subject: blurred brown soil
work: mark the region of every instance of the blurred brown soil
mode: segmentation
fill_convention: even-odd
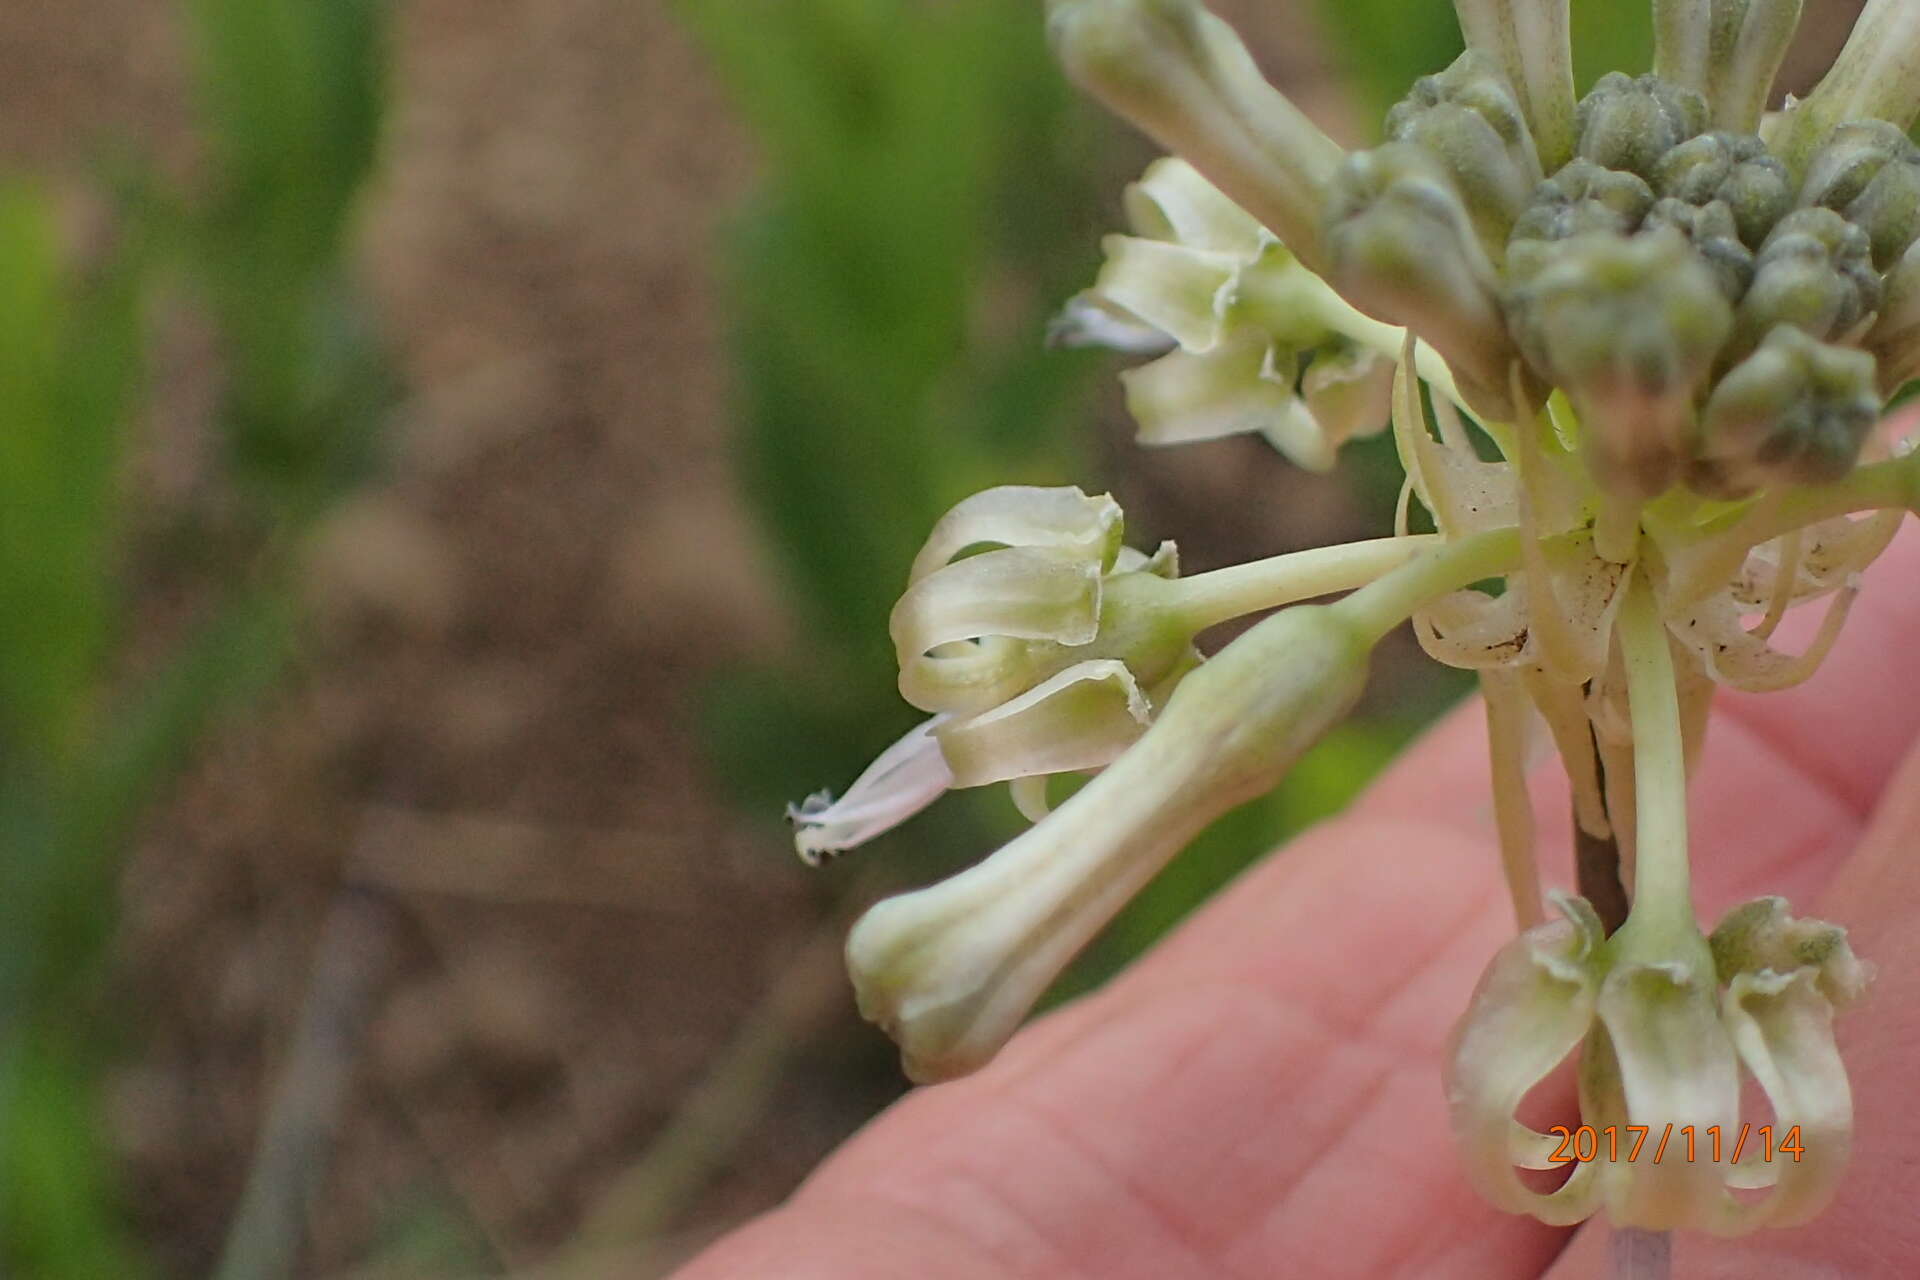
[[[132,1026],[109,1088],[111,1121],[137,1223],[170,1274],[205,1274],[231,1218],[311,980],[321,928],[351,882],[389,902],[390,948],[365,951],[374,1003],[331,1167],[315,1200],[301,1274],[332,1275],[407,1237],[456,1238],[471,1273],[525,1267],[562,1242],[648,1143],[739,1024],[821,927],[818,896],[773,832],[724,808],[693,744],[702,679],[722,664],[769,652],[782,639],[780,617],[728,481],[722,363],[705,258],[716,221],[748,182],[751,154],[663,5],[607,0],[421,0],[400,9],[395,105],[384,184],[367,206],[365,279],[383,309],[410,390],[387,478],[330,521],[311,563],[313,621],[297,670],[268,706],[227,727],[149,830],[129,869],[108,1014]],[[50,174],[77,189],[104,143],[151,145],[188,167],[179,34],[164,7],[117,0],[83,7],[15,5],[0,20],[0,63],[10,79],[0,133],[6,166]],[[808,1088],[805,1057],[771,1098],[744,1160],[667,1225],[688,1239],[773,1201],[881,1100],[867,1087]],[[207,400],[191,334],[166,341],[188,367],[161,371],[159,501],[196,500],[191,417]]]
[[[310,563],[312,620],[297,668],[270,702],[225,727],[148,830],[129,866],[106,1015],[131,1029],[108,1084],[109,1119],[135,1220],[168,1275],[206,1274],[230,1225],[314,983],[362,987],[372,1003],[365,1040],[340,1051],[348,1092],[330,1163],[310,1204],[301,1275],[356,1274],[375,1255],[422,1260],[405,1274],[489,1274],[547,1263],[585,1225],[609,1248],[569,1274],[654,1274],[710,1233],[772,1203],[896,1089],[876,1037],[853,1021],[821,896],[772,829],[727,809],[695,748],[701,682],[726,664],[775,653],[789,638],[728,476],[724,357],[707,259],[716,226],[751,181],[751,147],[663,4],[617,0],[418,0],[401,8],[386,178],[366,207],[364,280],[380,304],[409,389],[386,477],[329,522]],[[79,191],[111,145],[154,147],[177,175],[193,171],[180,38],[167,6],[100,0],[86,10],[18,5],[0,16],[0,64],[15,111],[0,112],[0,159]],[[1268,486],[1287,471],[1255,443],[1233,440],[1139,463],[1120,445],[1116,486],[1146,527],[1180,534],[1195,567],[1298,544],[1353,517],[1338,488],[1294,484],[1278,503]],[[828,1020],[761,1090],[736,1157],[657,1213],[658,1182],[623,1178],[774,991],[799,1031]],[[213,374],[189,307],[166,307],[143,490],[164,511],[217,500],[203,424]],[[318,960],[327,923],[371,893],[382,941]],[[1262,55],[1313,96],[1313,50],[1269,25]]]
[[[416,0],[400,7],[396,98],[384,184],[367,206],[365,280],[381,305],[410,389],[387,477],[330,522],[311,562],[313,624],[296,670],[270,703],[225,728],[146,833],[128,870],[107,1015],[131,1027],[109,1086],[109,1120],[136,1220],[168,1275],[205,1274],[229,1225],[314,974],[317,940],[352,884],[378,898],[387,946],[346,955],[373,1001],[367,1036],[344,1065],[352,1080],[332,1163],[311,1206],[301,1275],[353,1274],[378,1252],[441,1259],[417,1274],[497,1273],[542,1263],[587,1220],[610,1241],[655,1225],[614,1189],[738,1030],[833,925],[776,831],[727,809],[694,746],[701,682],[725,664],[775,653],[789,638],[728,476],[723,352],[706,259],[716,223],[751,181],[750,145],[659,0]],[[180,42],[167,5],[101,0],[87,6],[10,5],[0,17],[0,161],[79,187],[105,142],[148,144],[189,172]],[[839,1020],[846,1034],[810,1037],[763,1098],[739,1157],[668,1220],[665,1249],[620,1255],[619,1275],[647,1275],[717,1228],[770,1204],[887,1096],[873,1054],[828,966],[825,992],[787,991],[802,1012]],[[1359,529],[1337,489],[1294,483],[1273,499],[1279,465],[1242,440],[1121,464],[1116,488],[1201,566]],[[209,379],[189,325],[168,336],[149,477],[156,503],[191,504],[207,482],[194,446]],[[1249,2],[1220,8],[1269,34],[1254,44],[1306,98],[1331,96],[1298,30]]]

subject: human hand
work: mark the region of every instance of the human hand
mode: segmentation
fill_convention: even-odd
[[[1459,1172],[1440,1086],[1442,1046],[1488,958],[1516,931],[1499,872],[1478,709],[1467,707],[1436,728],[1345,815],[1308,833],[1249,873],[1106,989],[1035,1023],[977,1075],[910,1095],[829,1159],[784,1207],[723,1240],[682,1271],[677,1280],[984,1280],[995,1277],[1181,1280],[1221,1277],[1573,1277],[1605,1274],[1603,1223],[1568,1233],[1481,1204]],[[1920,835],[1920,675],[1908,658],[1920,637],[1920,536],[1910,529],[1873,569],[1847,632],[1816,678],[1794,691],[1760,696],[1722,694],[1691,795],[1696,898],[1702,920],[1757,894],[1783,894],[1804,914],[1838,922],[1880,975],[1860,1008],[1837,1024],[1856,1099],[1855,1156],[1832,1208],[1808,1226],[1723,1241],[1685,1235],[1674,1249],[1678,1276],[1910,1276],[1920,1253],[1920,1226],[1905,1178],[1920,1162],[1920,1108],[1911,1103],[1920,1027],[1920,861],[1908,855]],[[1570,865],[1567,791],[1541,770],[1533,781],[1549,877]]]

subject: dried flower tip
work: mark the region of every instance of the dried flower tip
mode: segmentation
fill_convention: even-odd
[[[789,805],[786,816],[795,828],[795,845],[802,860],[815,867],[825,858],[858,846],[896,827],[933,803],[952,786],[952,776],[933,734],[945,718],[937,716],[916,726],[873,761],[838,802],[826,791],[813,793],[798,805]]]

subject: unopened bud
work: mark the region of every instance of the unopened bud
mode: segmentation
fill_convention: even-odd
[[[1511,417],[1506,387],[1513,351],[1505,329],[1494,272],[1456,188],[1440,163],[1420,147],[1405,143],[1392,143],[1349,157],[1335,184],[1326,239],[1331,265],[1330,281],[1352,304],[1384,320],[1410,328],[1440,352],[1454,370],[1469,398],[1485,410]]]
[[[1515,224],[1508,248],[1507,273],[1510,284],[1521,285],[1552,259],[1551,244],[1593,231],[1627,235],[1637,230],[1656,199],[1652,188],[1635,174],[1605,168],[1585,159],[1575,159],[1535,190],[1532,203]]]
[[[1888,164],[1913,155],[1915,148],[1903,131],[1883,121],[1863,120],[1845,123],[1832,132],[1812,156],[1799,193],[1799,204],[1844,211]]]
[[[1839,214],[1824,208],[1801,208],[1782,219],[1759,251],[1754,281],[1739,309],[1736,351],[1749,351],[1780,324],[1792,324],[1818,340],[1848,341],[1880,307],[1882,285],[1871,258],[1871,243],[1866,233]]]
[[[1677,479],[1685,443],[1692,429],[1694,401],[1732,327],[1732,310],[1713,275],[1678,231],[1664,227],[1629,237],[1593,232],[1562,243],[1537,275],[1513,295],[1514,332],[1529,360],[1547,380],[1568,390],[1586,426],[1582,445],[1596,480],[1607,490],[1640,499],[1656,495]]]
[[[1727,205],[1739,230],[1739,237],[1750,248],[1757,248],[1781,217],[1794,205],[1794,192],[1784,165],[1769,154],[1758,137],[1720,132],[1700,135],[1675,147],[1658,161],[1652,180],[1656,194],[1699,206],[1718,200]]]
[[[1883,167],[1856,199],[1845,209],[1848,219],[1868,234],[1875,267],[1882,271],[1890,269],[1920,236],[1920,149],[1908,151]]]
[[[1712,271],[1728,303],[1737,303],[1751,284],[1755,268],[1755,256],[1742,241],[1732,211],[1724,201],[1713,200],[1703,205],[1694,205],[1669,197],[1657,202],[1644,223],[1645,230],[1666,225],[1686,236],[1703,262]]]
[[[1469,50],[1444,72],[1417,80],[1408,96],[1387,115],[1387,138],[1419,145],[1440,159],[1457,186],[1489,257],[1497,261],[1504,255],[1509,232],[1542,176],[1532,139],[1518,104],[1496,64],[1482,51]]]
[[[1700,93],[1647,74],[1635,79],[1619,71],[1603,76],[1580,103],[1577,111],[1578,155],[1610,169],[1623,169],[1651,180],[1662,157],[1675,146],[1705,131],[1708,121],[1707,103]]]
[[[1342,151],[1266,80],[1232,29],[1194,0],[1049,0],[1049,30],[1057,56],[1074,80],[1168,149],[1188,159],[1218,188],[1276,234],[1310,267],[1321,262],[1320,231],[1325,191]]]
[[[1797,328],[1784,324],[1773,331],[1758,350],[1720,379],[1701,417],[1700,440],[1688,465],[1688,486],[1711,497],[1736,498],[1777,483],[1819,484],[1839,479],[1851,469],[1881,407],[1873,356],[1861,350],[1819,343]]]

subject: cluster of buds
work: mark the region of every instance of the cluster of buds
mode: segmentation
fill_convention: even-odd
[[[1123,548],[1118,508],[1073,489],[995,489],[960,505],[934,530],[892,619],[904,696],[931,714],[837,801],[818,795],[792,813],[809,860],[889,830],[951,787],[1009,781],[1033,828],[955,879],[879,903],[855,927],[847,950],[862,1010],[899,1040],[913,1076],[937,1081],[988,1059],[1078,948],[1207,822],[1277,780],[1356,701],[1373,644],[1407,620],[1431,656],[1479,673],[1488,706],[1495,818],[1520,936],[1495,957],[1453,1039],[1446,1088],[1471,1179],[1499,1207],[1569,1224],[1602,1209],[1623,1226],[1731,1233],[1807,1220],[1830,1199],[1850,1146],[1853,1106],[1831,1023],[1866,981],[1839,928],[1790,918],[1777,898],[1747,904],[1705,937],[1690,892],[1685,788],[1716,686],[1775,690],[1807,678],[1830,651],[1868,567],[1920,499],[1920,455],[1873,429],[1890,395],[1920,370],[1920,154],[1903,133],[1920,113],[1920,2],[1872,0],[1828,77],[1805,99],[1765,114],[1802,0],[1655,0],[1656,61],[1647,75],[1611,74],[1575,98],[1565,0],[1455,0],[1468,50],[1392,109],[1381,146],[1348,155],[1265,81],[1233,31],[1194,0],[1048,0],[1056,53],[1074,78],[1170,150],[1126,195],[1132,235],[1109,237],[1105,270],[1062,318],[1061,337],[1159,357],[1125,376],[1129,405],[1150,444],[1258,432],[1304,467],[1329,468],[1342,441],[1390,422],[1407,478],[1393,536],[1179,578],[1170,545],[1151,557]],[[1737,1132],[1743,1072],[1801,1138],[1793,1166],[1741,1158],[1663,1162],[1610,1150],[1546,1193],[1517,1172],[1554,1163],[1515,1113],[1532,1089],[1575,1053],[1586,1127]],[[1617,855],[1608,900],[1556,896],[1565,921],[1545,923],[1525,765],[1528,721],[1536,717],[1564,761],[1581,835]],[[1812,644],[1792,654],[1772,642],[1787,610],[1817,600],[1827,607]],[[1280,608],[1204,662],[1194,640],[1217,622]],[[1046,806],[1046,777],[1094,775],[1055,811]],[[1436,532],[1411,533],[1416,500]]]

